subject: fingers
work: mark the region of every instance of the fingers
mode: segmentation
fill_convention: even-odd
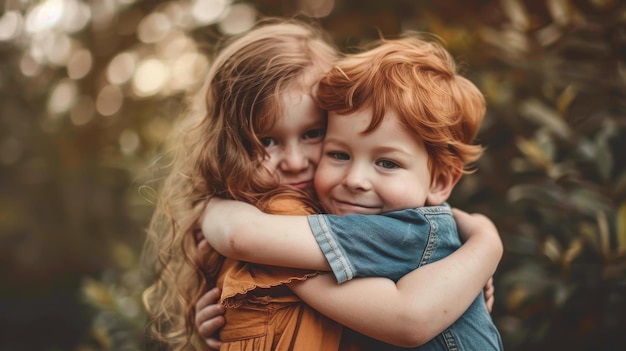
[[[210,337],[220,329],[223,325],[225,321],[222,315],[224,312],[223,306],[220,304],[213,304],[206,307],[202,310],[196,315],[196,325],[198,329],[200,335],[206,338]]]
[[[200,228],[197,229],[193,231],[194,237],[197,243],[198,243],[205,239],[202,232]]]
[[[486,298],[488,297],[492,297],[494,293],[495,289],[494,285],[493,284],[493,278],[494,277],[490,278],[484,288],[484,293]]]
[[[483,290],[486,305],[489,312],[491,313],[495,299],[494,292],[495,294],[495,288],[493,284],[493,277],[488,280],[488,281]]]
[[[494,296],[492,296],[486,300],[486,306],[489,313],[492,313],[493,306],[495,301]]]
[[[198,332],[200,336],[204,339],[208,346],[215,349],[219,349],[221,343],[218,338],[217,334],[220,328],[224,325],[225,321],[224,317],[221,315],[216,315],[216,316],[204,321],[200,324],[197,323]],[[210,307],[217,306],[219,305],[212,305]]]
[[[202,261],[200,262],[206,262],[203,260],[208,259],[207,255],[211,252],[211,248],[207,240],[203,237],[198,241],[197,247],[199,259]]]
[[[198,315],[200,311],[206,308],[207,306],[217,304],[221,293],[221,289],[214,287],[199,298],[196,304],[196,315]],[[220,312],[215,315],[221,314]]]
[[[222,326],[223,326],[225,321],[224,317],[220,315],[204,322],[198,326],[198,331],[200,335],[205,341],[209,347],[219,349],[220,341],[218,338],[217,333]]]
[[[196,317],[195,322],[199,334],[211,349],[219,349],[221,345],[220,341],[216,336],[216,334],[226,321],[223,316],[224,310],[223,305],[219,304],[218,300],[221,292],[219,288],[213,288],[203,295],[198,301],[195,306],[196,312]]]
[[[222,344],[218,339],[210,338],[208,339],[204,339],[205,342],[210,349],[214,350],[218,350],[221,348],[221,344]]]

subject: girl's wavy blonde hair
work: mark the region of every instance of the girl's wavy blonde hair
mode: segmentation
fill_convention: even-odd
[[[205,84],[189,110],[183,115],[175,132],[172,145],[176,148],[171,171],[163,183],[156,209],[148,229],[148,239],[144,255],[156,276],[154,282],[144,293],[144,304],[152,318],[150,329],[156,338],[174,350],[206,348],[197,335],[195,324],[195,302],[209,287],[214,286],[224,258],[215,251],[204,257],[198,257],[197,243],[199,231],[198,221],[207,200],[215,196],[245,201],[264,209],[268,198],[277,189],[277,178],[262,176],[262,160],[268,156],[256,134],[270,126],[282,115],[280,95],[291,89],[302,88],[311,77],[320,77],[331,68],[336,55],[335,49],[317,26],[298,20],[265,19],[249,31],[227,41],[212,62]],[[314,97],[315,85],[306,87]]]
[[[404,37],[397,39],[380,39],[369,44],[366,51],[350,55],[340,60],[335,66],[319,83],[317,98],[321,108],[341,114],[348,114],[370,108],[373,114],[370,125],[365,133],[372,131],[381,123],[387,111],[392,110],[399,116],[401,123],[423,141],[429,157],[429,166],[432,180],[445,171],[454,174],[469,173],[468,165],[478,159],[483,150],[481,146],[472,144],[485,114],[486,108],[484,96],[473,83],[457,73],[455,61],[434,35],[422,33],[407,33]]]

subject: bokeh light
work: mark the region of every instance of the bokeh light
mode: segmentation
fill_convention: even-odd
[[[63,79],[56,84],[49,96],[48,105],[48,110],[51,114],[55,115],[62,114],[68,111],[73,105],[77,97],[78,89],[74,80],[68,79]]]
[[[110,116],[118,112],[122,106],[124,97],[122,92],[120,88],[114,85],[107,85],[101,89],[97,97],[96,102],[96,109],[101,115],[106,116]]]
[[[16,11],[7,11],[0,18],[0,41],[8,41],[17,38],[21,31],[23,24],[23,19],[20,13]]]
[[[133,53],[127,52],[123,52],[116,55],[111,61],[108,66],[106,73],[107,78],[109,82],[113,84],[120,85],[125,83],[130,80],[135,72],[136,62],[136,57]]]
[[[31,77],[37,75],[41,71],[42,67],[29,53],[24,53],[20,60],[19,66],[21,71],[24,76]]]
[[[172,29],[172,25],[168,17],[164,14],[160,12],[155,12],[150,14],[143,18],[138,27],[137,33],[138,39],[145,43],[152,43],[157,42],[165,37]]]
[[[67,35],[51,31],[43,33],[39,33],[33,38],[33,42],[38,46],[38,57],[41,61],[39,62],[44,62],[59,66],[64,66],[69,58],[72,48],[72,43],[70,39]]]
[[[147,97],[159,93],[167,81],[169,75],[168,68],[161,60],[154,58],[150,58],[140,63],[133,77],[132,82],[133,92],[140,97]]]
[[[95,105],[93,100],[90,96],[86,95],[81,95],[77,100],[70,112],[70,118],[73,124],[77,126],[85,125],[90,122],[93,118],[95,114]]]
[[[207,25],[216,22],[222,16],[229,5],[231,1],[227,0],[194,0],[193,4],[191,9],[193,18],[201,25]]]
[[[93,59],[91,53],[88,49],[83,49],[76,50],[72,53],[67,63],[67,73],[69,78],[77,80],[82,78],[86,76],[90,71],[93,63]]]
[[[194,41],[182,31],[177,30],[169,33],[169,35],[154,46],[154,50],[159,58],[169,60],[174,60],[180,55],[190,51],[196,51],[196,45]]]
[[[196,52],[190,52],[181,55],[175,60],[172,66],[171,83],[171,88],[177,90],[185,90],[196,85],[205,77],[209,64],[206,57]]]
[[[332,11],[335,4],[335,0],[299,0],[299,7],[303,14],[310,17],[316,18],[320,18],[328,16]]]
[[[28,14],[26,21],[26,29],[28,32],[35,33],[42,32],[51,29],[59,22],[63,15],[64,7],[64,0],[45,0],[33,8]]]
[[[126,155],[131,155],[137,150],[140,145],[140,139],[137,133],[133,130],[124,130],[121,134],[119,138],[119,143],[121,151]]]
[[[253,26],[256,19],[256,10],[251,5],[244,3],[239,3],[231,6],[224,17],[218,24],[218,27],[223,34],[230,35],[235,35],[247,31]]]
[[[78,32],[84,29],[91,19],[91,8],[87,3],[76,0],[65,0],[63,15],[60,24],[61,29],[68,33],[73,33]]]

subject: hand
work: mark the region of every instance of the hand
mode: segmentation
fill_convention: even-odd
[[[485,216],[477,213],[471,214],[455,208],[452,211],[459,230],[459,234],[462,240],[465,241],[473,234],[478,233],[485,233],[492,232],[496,234],[495,238],[499,243],[501,239],[497,235],[497,229],[491,220]],[[491,313],[495,299],[494,295],[495,289],[493,282],[493,277],[490,277],[483,289],[484,297],[487,310]]]
[[[219,329],[224,325],[225,321],[223,314],[224,312],[224,306],[218,303],[218,300],[221,293],[220,288],[213,288],[203,295],[197,302],[195,307],[196,313],[195,324],[200,335],[210,349],[219,350],[221,346],[221,342],[218,335]]]
[[[491,313],[495,299],[494,295],[495,289],[494,285],[493,284],[493,277],[491,277],[483,289],[484,297],[487,309],[489,313]]]
[[[194,230],[194,234],[196,242],[197,251],[196,255],[198,259],[200,265],[203,270],[212,268],[208,266],[210,261],[210,257],[212,250],[209,244],[203,234],[199,226]]]
[[[490,219],[483,215],[478,213],[473,213],[471,214],[453,207],[452,211],[454,218],[457,224],[459,235],[463,242],[467,241],[470,235],[477,233],[495,233],[494,239],[500,241],[496,227]]]

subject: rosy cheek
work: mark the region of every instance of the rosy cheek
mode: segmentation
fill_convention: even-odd
[[[267,160],[263,162],[261,166],[257,169],[256,174],[258,178],[268,181],[276,180],[278,176],[279,181],[282,183],[283,179],[280,179],[280,174],[277,174],[277,170],[275,165]]]
[[[329,188],[328,178],[324,177],[322,181],[316,181],[315,183],[315,187],[317,195],[320,200],[327,200],[330,194],[331,190],[330,186]]]
[[[309,157],[312,163],[315,168],[319,165],[320,162],[322,157],[322,143],[320,143],[312,146],[312,148]]]

